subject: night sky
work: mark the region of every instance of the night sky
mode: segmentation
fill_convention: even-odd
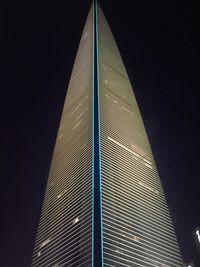
[[[53,149],[68,83],[79,42],[91,2],[86,0],[43,2],[25,6],[0,9],[0,48],[1,128],[1,144],[0,148],[1,156],[0,178],[1,216],[0,224],[1,236],[0,265],[6,267],[29,267],[31,259],[35,236]],[[144,121],[164,188],[184,261],[194,261],[200,267],[200,258],[197,253],[192,235],[194,228],[200,225],[200,125],[199,91],[200,85],[200,55],[199,28],[200,22],[197,6],[191,1],[126,1],[102,0],[100,3],[109,22],[128,72]]]

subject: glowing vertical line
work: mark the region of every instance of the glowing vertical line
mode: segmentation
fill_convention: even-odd
[[[93,102],[92,111],[92,267],[94,267],[94,91],[95,87],[94,76],[94,43],[94,30],[95,32],[94,25],[94,21],[95,3],[93,3],[93,7],[92,28],[92,77],[92,100],[93,98],[92,104]]]
[[[102,257],[102,223],[101,192],[101,173],[100,164],[101,166],[100,159],[100,121],[99,88],[99,78],[98,55],[98,35],[97,12],[97,1],[94,0],[93,23],[93,263],[92,267],[99,267],[103,266]]]
[[[99,141],[98,139],[99,145],[99,182],[100,200],[100,219],[101,243],[101,263],[103,267],[103,234],[102,215],[102,193],[101,174],[101,141],[100,118],[101,114],[100,107],[100,82],[99,78],[100,74],[99,69],[99,37],[98,18],[98,5],[96,1],[96,11],[95,9],[96,15],[96,57],[97,63],[96,61],[97,73],[97,89],[98,107],[98,135]]]

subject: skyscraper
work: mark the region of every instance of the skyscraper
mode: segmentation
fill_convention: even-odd
[[[46,191],[33,254],[32,267],[90,266],[97,267],[101,266],[166,267],[176,267],[183,266],[175,234],[159,177],[146,133],[127,73],[112,34],[104,16],[95,0],[91,7],[81,39],[67,93],[54,150]]]

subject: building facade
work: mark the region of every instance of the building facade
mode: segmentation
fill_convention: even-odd
[[[200,227],[198,227],[196,228],[195,229],[192,233],[195,243],[197,250],[200,256]]]
[[[95,0],[91,7],[81,39],[69,85],[58,132],[53,156],[33,254],[32,267],[91,266],[95,267],[104,266],[159,267],[177,267],[182,266],[182,262],[179,249],[162,187],[150,146],[140,113],[129,79],[115,41],[103,13]]]

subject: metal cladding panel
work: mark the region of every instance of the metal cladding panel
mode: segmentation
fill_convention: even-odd
[[[98,50],[99,72],[100,115],[100,140],[101,162],[102,217],[103,237],[103,266],[133,266],[148,267],[152,266],[165,267],[175,267],[182,266],[182,262],[174,231],[163,191],[146,133],[133,91],[117,47],[111,32],[104,16],[100,8],[98,8]]]
[[[91,7],[83,33],[77,54],[65,102],[58,132],[54,151],[40,220],[35,245],[32,262],[32,267],[91,266],[92,264],[92,114],[93,62],[93,10]]]

